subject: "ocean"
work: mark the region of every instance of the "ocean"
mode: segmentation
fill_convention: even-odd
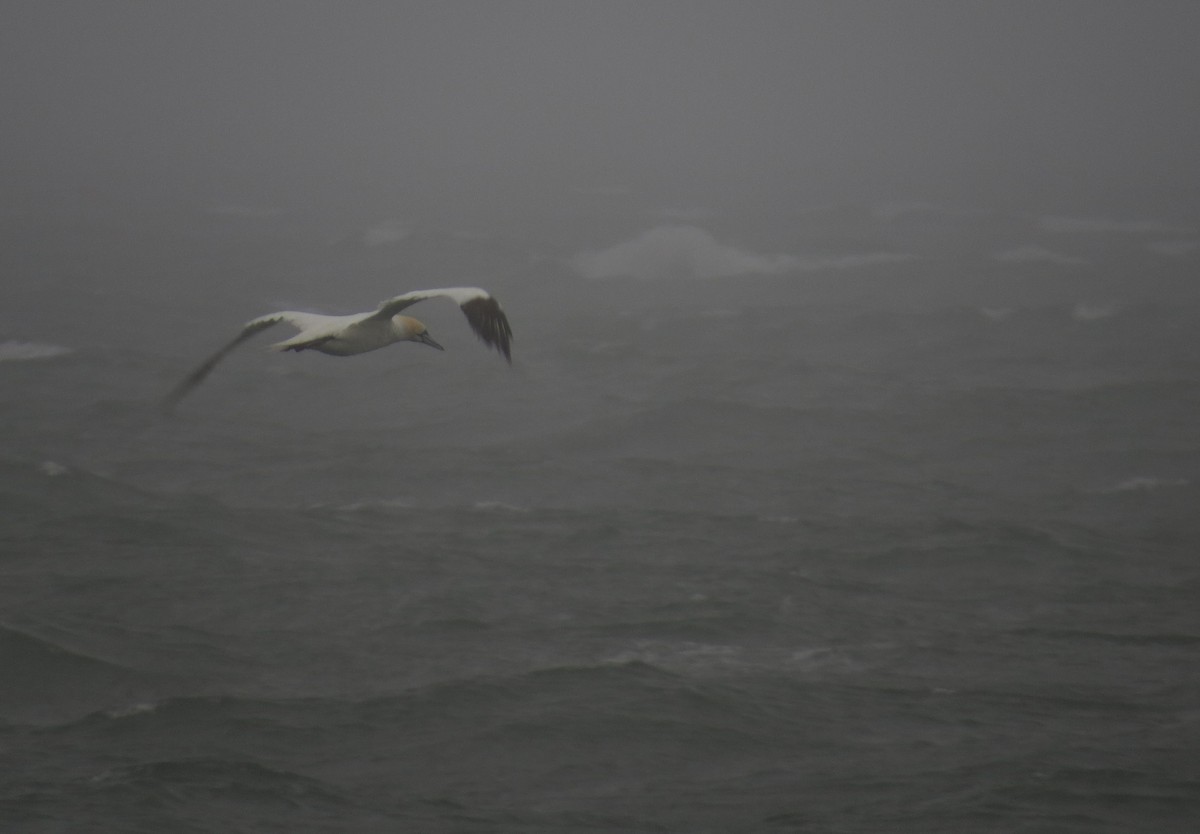
[[[791,236],[668,224],[587,241],[518,240],[435,230],[326,237],[282,230],[287,218],[177,216],[87,229],[28,220],[8,233],[0,347],[0,830],[13,834],[60,832],[921,832],[1195,832],[1200,826],[1200,343],[1196,228],[1171,224],[953,212],[925,205],[804,215]],[[478,345],[451,303],[413,307],[447,351],[406,344],[351,359],[264,351],[272,333],[239,350],[168,417],[156,405],[182,375],[252,317],[283,307],[350,313],[410,288],[485,285],[505,304],[515,335],[512,367]]]

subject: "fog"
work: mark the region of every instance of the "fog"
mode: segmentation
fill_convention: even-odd
[[[1200,0],[2,0],[0,47],[0,831],[333,831],[461,831],[1196,831],[1200,453]],[[271,350],[309,313],[357,314],[410,290],[485,287],[512,323],[511,364],[475,336],[501,328],[490,302],[428,299],[408,309],[444,351],[407,341],[347,357]],[[357,347],[376,345],[374,324],[350,334]]]
[[[539,222],[571,199],[638,194],[666,209],[701,206],[790,208],[848,199],[955,199],[994,206],[1023,201],[1135,200],[1169,210],[1191,205],[1200,168],[1200,63],[1195,52],[1200,6],[1192,2],[648,2],[166,2],[9,0],[0,42],[5,129],[0,137],[7,211],[140,209],[185,204],[373,218],[391,212],[418,219]]]

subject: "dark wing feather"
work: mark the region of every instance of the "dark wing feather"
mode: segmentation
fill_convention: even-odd
[[[258,333],[286,319],[283,314],[272,314],[249,321],[234,339],[210,356],[179,383],[162,401],[162,409],[169,412],[192,390],[204,381],[222,359],[242,343]]]
[[[469,299],[460,305],[472,329],[485,344],[497,350],[511,365],[511,347],[512,331],[506,315],[496,300],[490,296]]]

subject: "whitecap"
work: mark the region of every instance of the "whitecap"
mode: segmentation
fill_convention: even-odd
[[[49,477],[53,477],[63,475],[69,471],[68,467],[53,461],[47,460],[38,465],[38,469],[44,474]]]
[[[765,669],[777,670],[786,668],[802,672],[825,670],[852,671],[860,665],[837,647],[829,646],[791,647],[783,646],[766,646],[754,647],[736,644],[711,643],[646,639],[637,641],[605,659],[605,664],[624,665],[637,662],[672,671],[707,674],[723,674]]]
[[[649,230],[636,237],[598,251],[586,252],[576,256],[571,263],[577,273],[591,279],[630,277],[647,280],[681,278],[702,279],[723,278],[746,275],[776,275],[789,273],[855,269],[915,260],[916,255],[893,252],[870,252],[828,255],[759,254],[720,242],[706,230],[690,225],[663,225]]]
[[[641,279],[694,278],[698,279],[728,277],[746,274],[777,274],[793,270],[800,263],[795,257],[783,254],[775,255],[756,254],[716,240],[709,232],[692,225],[663,225],[649,230],[634,238],[598,251],[582,253],[573,259],[572,266],[583,277],[595,279],[628,276]]]
[[[0,342],[0,362],[8,361],[12,362],[27,361],[51,358],[73,353],[71,348],[53,344],[10,340],[11,341]]]
[[[158,709],[159,704],[154,702],[138,702],[127,706],[104,711],[104,715],[110,718],[119,719],[153,712]]]

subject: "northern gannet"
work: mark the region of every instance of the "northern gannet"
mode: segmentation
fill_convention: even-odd
[[[464,313],[473,331],[487,346],[496,349],[511,364],[510,345],[512,334],[508,319],[497,301],[485,290],[473,287],[454,287],[409,292],[384,301],[374,311],[338,316],[290,311],[269,313],[247,322],[236,337],[209,357],[178,384],[163,401],[164,408],[169,410],[205,379],[225,356],[247,339],[280,322],[287,322],[301,332],[271,347],[280,351],[314,350],[334,356],[349,356],[375,350],[396,342],[407,341],[419,342],[440,350],[445,349],[430,337],[424,323],[399,312],[425,299],[444,297],[455,301]]]

